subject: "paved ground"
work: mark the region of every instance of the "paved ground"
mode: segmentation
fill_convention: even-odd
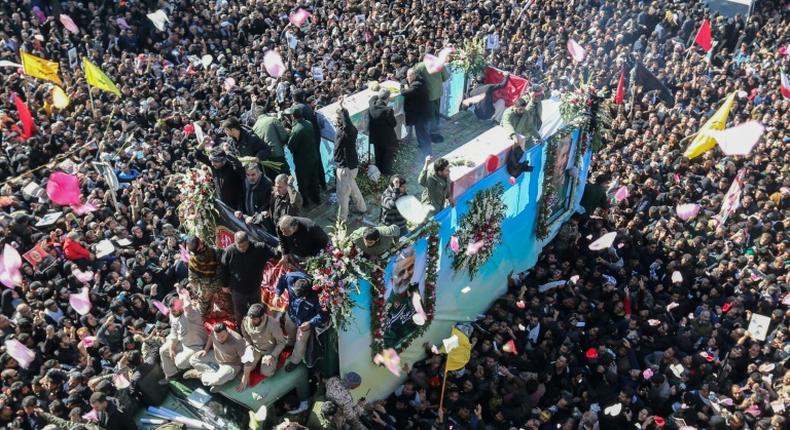
[[[445,142],[434,144],[433,151],[434,157],[445,155],[460,146],[492,127],[493,123],[489,121],[485,122],[479,120],[469,111],[459,113],[450,119],[442,120],[440,127]],[[366,178],[366,174],[361,169],[357,181],[365,197],[369,212],[363,215],[350,214],[348,224],[350,230],[365,224],[373,225],[377,223],[381,212],[380,199],[381,193],[389,182],[388,178],[382,177],[377,184],[373,184]],[[406,178],[410,194],[419,196],[423,188],[416,182],[424,161],[419,152],[414,139],[408,139],[403,142],[398,152],[395,163],[395,171]],[[322,226],[330,227],[335,225],[338,206],[330,202],[330,197],[334,202],[333,189],[326,193],[322,193],[323,205],[311,209],[303,215],[314,220]]]

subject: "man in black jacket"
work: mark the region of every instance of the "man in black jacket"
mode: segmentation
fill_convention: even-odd
[[[226,135],[234,141],[239,157],[256,157],[260,160],[264,160],[268,158],[271,152],[271,148],[266,145],[251,129],[242,126],[236,118],[230,118],[223,121],[222,126]]]
[[[378,94],[372,97],[369,103],[369,122],[368,129],[370,141],[375,150],[375,165],[383,175],[392,175],[392,168],[398,141],[395,129],[397,122],[392,108],[388,106],[390,94],[388,90],[382,89]]]
[[[404,86],[402,93],[404,97],[404,108],[407,126],[414,126],[418,144],[424,156],[431,156],[431,138],[429,132],[429,123],[433,120],[434,114],[433,106],[429,98],[428,90],[418,73],[416,69],[412,68],[407,73],[407,82]]]
[[[284,215],[278,223],[278,235],[280,242],[281,252],[284,260],[290,255],[302,259],[319,254],[329,243],[329,237],[325,231],[311,220],[307,218]]]
[[[495,104],[493,100],[493,94],[500,89],[504,88],[507,84],[510,74],[506,72],[502,81],[498,84],[480,84],[468,93],[468,97],[461,102],[461,109],[472,109],[479,120],[487,120],[492,119],[499,122],[505,109],[505,104],[504,100],[498,100]]]
[[[268,210],[272,189],[272,183],[263,173],[257,163],[250,163],[245,170],[246,179],[244,182],[244,198],[242,206],[242,212],[249,217],[253,217],[263,212]]]
[[[198,149],[196,152],[196,160],[210,167],[217,194],[219,199],[230,207],[235,210],[240,208],[243,194],[243,184],[244,170],[239,160],[234,157],[227,155],[224,151],[219,150],[207,156],[204,150]]]
[[[260,302],[260,290],[264,265],[275,256],[275,251],[266,244],[250,240],[246,232],[240,231],[234,234],[234,244],[227,248],[222,258],[223,271],[226,279],[224,290],[231,293],[234,313],[237,322],[240,324],[250,305]]]

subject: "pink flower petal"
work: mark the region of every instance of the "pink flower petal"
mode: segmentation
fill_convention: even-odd
[[[450,239],[450,247],[453,252],[458,252],[460,249],[460,245],[458,237],[454,236],[453,235]]]
[[[264,61],[264,66],[268,74],[275,78],[279,78],[283,75],[286,69],[281,57],[280,54],[273,50],[270,50],[265,53],[263,61]]]
[[[168,316],[170,312],[170,311],[162,302],[157,300],[153,300],[152,302],[153,304],[162,315]]]
[[[28,348],[16,339],[5,340],[5,345],[7,353],[19,363],[22,368],[27,369],[34,360],[35,358],[35,351]]]
[[[46,192],[51,201],[59,205],[81,205],[80,186],[80,181],[76,176],[57,171],[51,174],[47,183]]]
[[[586,56],[586,52],[584,48],[580,45],[573,39],[569,39],[567,43],[567,48],[572,58],[577,62],[582,62]]]
[[[180,256],[180,260],[185,263],[188,263],[189,261],[190,256],[189,252],[183,245],[179,245]]]
[[[625,186],[621,186],[617,191],[615,194],[615,199],[618,203],[626,199],[630,196],[630,194],[627,187]]]
[[[80,293],[74,294],[70,294],[69,299],[69,304],[75,311],[81,315],[85,315],[89,313],[92,307],[89,295],[89,291],[87,287],[84,287]]]
[[[701,208],[699,204],[690,203],[692,204],[681,204],[676,207],[676,212],[679,218],[680,218],[684,221],[687,221],[697,216]]]
[[[431,54],[425,54],[423,61],[425,65],[426,69],[430,74],[434,74],[442,71],[444,66],[444,62],[439,58]]]
[[[484,240],[481,240],[476,242],[467,245],[466,254],[467,256],[471,256],[474,255],[484,246],[485,242]]]

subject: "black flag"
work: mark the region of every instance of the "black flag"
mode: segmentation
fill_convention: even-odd
[[[637,85],[642,86],[645,91],[650,91],[654,90],[659,91],[659,99],[665,102],[669,108],[674,107],[675,102],[674,97],[670,90],[640,62],[636,61],[631,73],[632,81]]]

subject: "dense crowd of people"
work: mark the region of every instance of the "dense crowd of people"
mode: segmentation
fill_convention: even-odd
[[[117,374],[134,384],[147,366],[161,365],[165,382],[179,374],[216,388],[240,375],[239,391],[250,383],[251,374],[290,371],[305,358],[306,341],[327,320],[298,261],[326,247],[328,236],[302,211],[325,201],[323,163],[316,148],[324,126],[315,111],[377,80],[403,81],[407,124],[415,128],[412,142],[428,158],[418,181],[424,187],[423,200],[438,209],[450,203],[447,160],[432,157],[431,143],[443,140],[437,114],[443,76],[426,72],[422,56],[478,36],[497,41],[487,52],[487,63],[541,85],[545,94],[569,90],[582,79],[613,90],[626,57],[637,58],[673,91],[675,106],[657,102],[653,93],[638,91],[614,112],[614,123],[602,148],[594,156],[582,204],[586,213],[574,215],[530,271],[510,277],[509,292],[467,330],[475,347],[467,367],[449,375],[443,409],[438,409],[444,358],[425,346],[429,358],[413,366],[405,383],[386,400],[357,404],[347,395],[354,375],[326,379],[323,407],[302,423],[321,428],[422,429],[660,429],[787,429],[785,407],[790,399],[787,224],[790,187],[786,133],[790,104],[779,92],[779,72],[789,64],[790,14],[778,0],[757,1],[750,16],[725,17],[708,11],[702,2],[526,1],[347,2],[119,1],[12,0],[0,3],[0,59],[18,63],[20,50],[58,62],[70,106],[54,109],[50,84],[2,66],[0,193],[2,241],[24,254],[38,246],[53,254],[36,263],[23,261],[21,285],[4,289],[0,298],[0,330],[6,350],[0,357],[0,426],[11,429],[135,427],[123,401]],[[184,233],[177,209],[183,197],[172,177],[199,162],[211,170],[217,195],[243,220],[280,237],[278,249],[239,233],[224,252]],[[361,230],[356,240],[378,255],[377,243],[394,243],[407,226],[393,202],[406,193],[407,172],[392,172],[398,141],[386,91],[371,100],[371,134],[379,170],[393,177],[381,200],[383,224],[398,228]],[[739,92],[730,117],[733,123],[759,119],[768,129],[749,157],[724,157],[715,149],[691,161],[682,156],[686,141],[732,91]],[[359,164],[354,127],[343,109],[334,121],[339,217],[369,209],[354,180]],[[97,204],[97,211],[80,215],[51,203],[41,189],[54,170],[79,176],[85,201]],[[278,259],[292,270],[276,283],[276,293],[288,292],[284,327],[276,323],[259,303],[264,263]],[[95,90],[90,94],[76,56],[89,58],[117,82],[122,97]],[[739,169],[746,169],[740,208],[722,224],[714,219]],[[689,43],[704,18],[710,18],[716,43],[709,56]],[[24,139],[12,93],[20,95],[33,114],[36,131]],[[278,79],[267,74],[262,56],[270,49],[278,49],[288,70]],[[121,184],[116,194],[90,164],[94,160],[109,162]],[[586,245],[610,230],[618,233],[613,248],[592,252]],[[584,63],[573,62],[564,49],[570,36],[589,52]],[[93,309],[82,316],[69,301],[86,286]],[[37,353],[25,367],[10,354],[9,340]],[[763,340],[747,330],[753,314],[771,318]],[[701,213],[686,223],[673,209],[680,203],[700,203]],[[300,29],[287,19],[300,6],[313,14]],[[146,14],[162,8],[169,20],[160,32]],[[64,28],[58,14],[67,14],[79,28],[78,34]],[[114,245],[111,254],[100,255],[97,245],[107,239]],[[57,209],[66,213],[52,223],[41,218]],[[569,282],[547,291],[539,287],[561,279]],[[285,161],[285,147],[294,155],[294,173]],[[621,200],[612,197],[624,185],[630,196]],[[193,124],[202,124],[206,137],[200,142]],[[246,156],[268,161],[262,165],[246,162]],[[517,353],[502,349],[512,339]],[[205,320],[223,321],[204,329]]]

